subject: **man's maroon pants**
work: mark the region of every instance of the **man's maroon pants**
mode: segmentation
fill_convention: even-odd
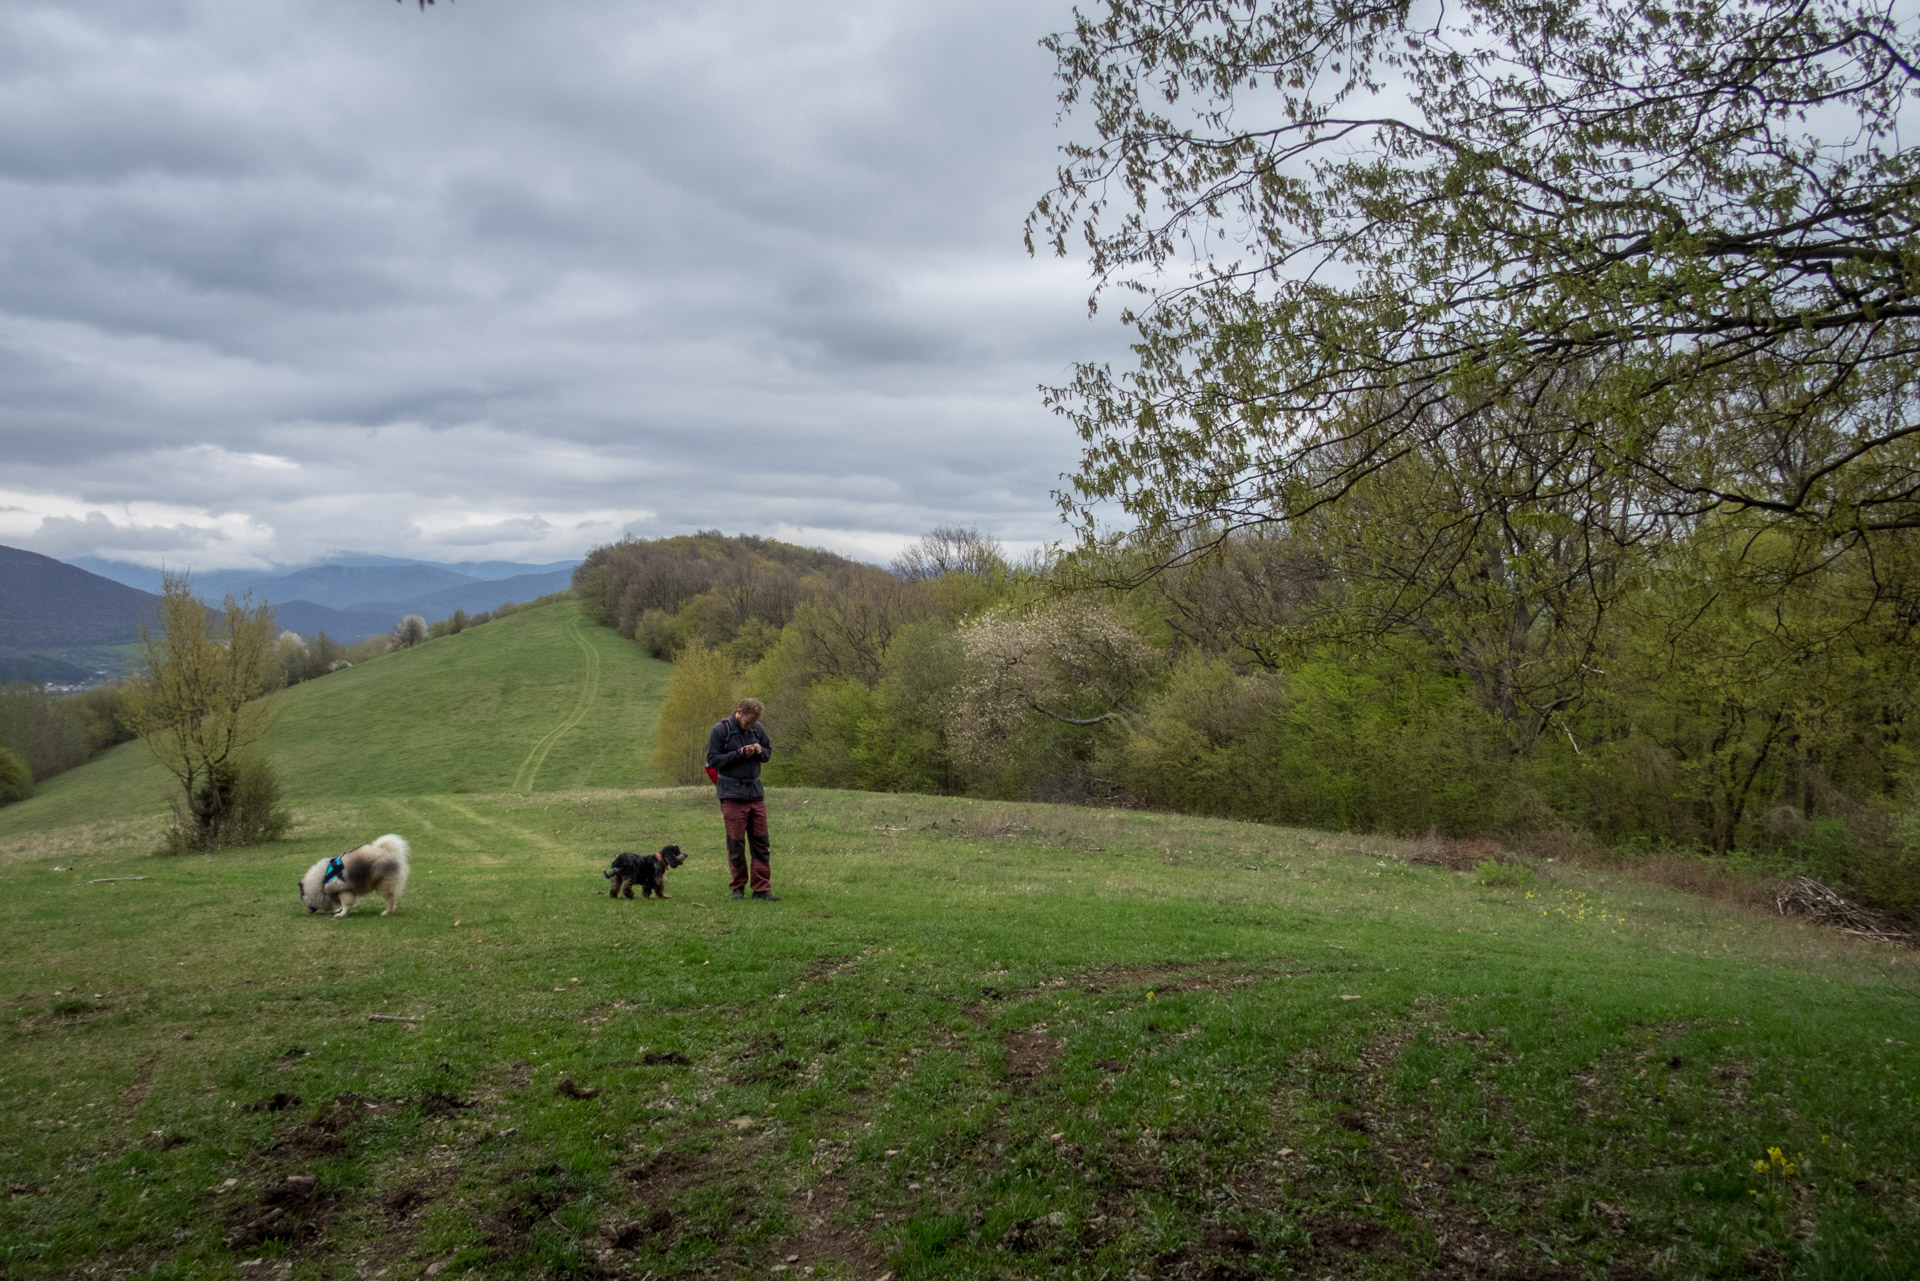
[[[757,893],[770,890],[770,842],[765,799],[753,800],[724,799],[720,802],[726,833],[731,890],[742,890],[749,885],[749,865],[746,848],[751,845],[751,891]]]

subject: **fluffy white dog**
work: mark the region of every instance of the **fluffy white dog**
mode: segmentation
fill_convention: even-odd
[[[316,862],[299,881],[300,898],[310,913],[329,910],[336,919],[346,916],[360,897],[377,893],[387,901],[382,916],[392,914],[409,877],[409,842],[393,833],[345,853]]]

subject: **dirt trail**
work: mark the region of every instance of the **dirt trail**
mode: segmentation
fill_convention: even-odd
[[[577,617],[569,624],[568,633],[582,651],[587,661],[579,696],[570,715],[536,742],[517,770],[511,790],[532,793],[539,772],[554,746],[584,719],[598,693],[601,673],[601,659],[599,653],[581,633],[583,618]]]

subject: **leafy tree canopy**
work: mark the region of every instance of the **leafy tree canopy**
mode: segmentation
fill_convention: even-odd
[[[1068,145],[1055,188],[1029,217],[1029,244],[1088,254],[1098,285],[1137,291],[1125,317],[1139,332],[1133,369],[1086,364],[1050,398],[1079,428],[1086,450],[1062,504],[1087,532],[1112,504],[1188,551],[1232,529],[1288,521],[1345,501],[1375,478],[1457,476],[1431,518],[1505,522],[1532,511],[1581,529],[1584,544],[1631,546],[1730,516],[1837,548],[1906,540],[1920,524],[1920,299],[1920,178],[1911,144],[1917,72],[1913,23],[1851,0],[1469,0],[1451,5],[1310,0],[1105,0],[1046,43],[1057,58],[1063,107],[1082,114],[1093,135]]]

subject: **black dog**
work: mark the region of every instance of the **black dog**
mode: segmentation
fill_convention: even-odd
[[[624,892],[625,898],[632,899],[635,884],[642,888],[642,897],[655,896],[663,899],[667,897],[664,884],[665,871],[684,864],[685,858],[677,845],[667,845],[656,854],[643,856],[630,852],[620,853],[602,876],[614,881],[608,897],[617,898]]]

